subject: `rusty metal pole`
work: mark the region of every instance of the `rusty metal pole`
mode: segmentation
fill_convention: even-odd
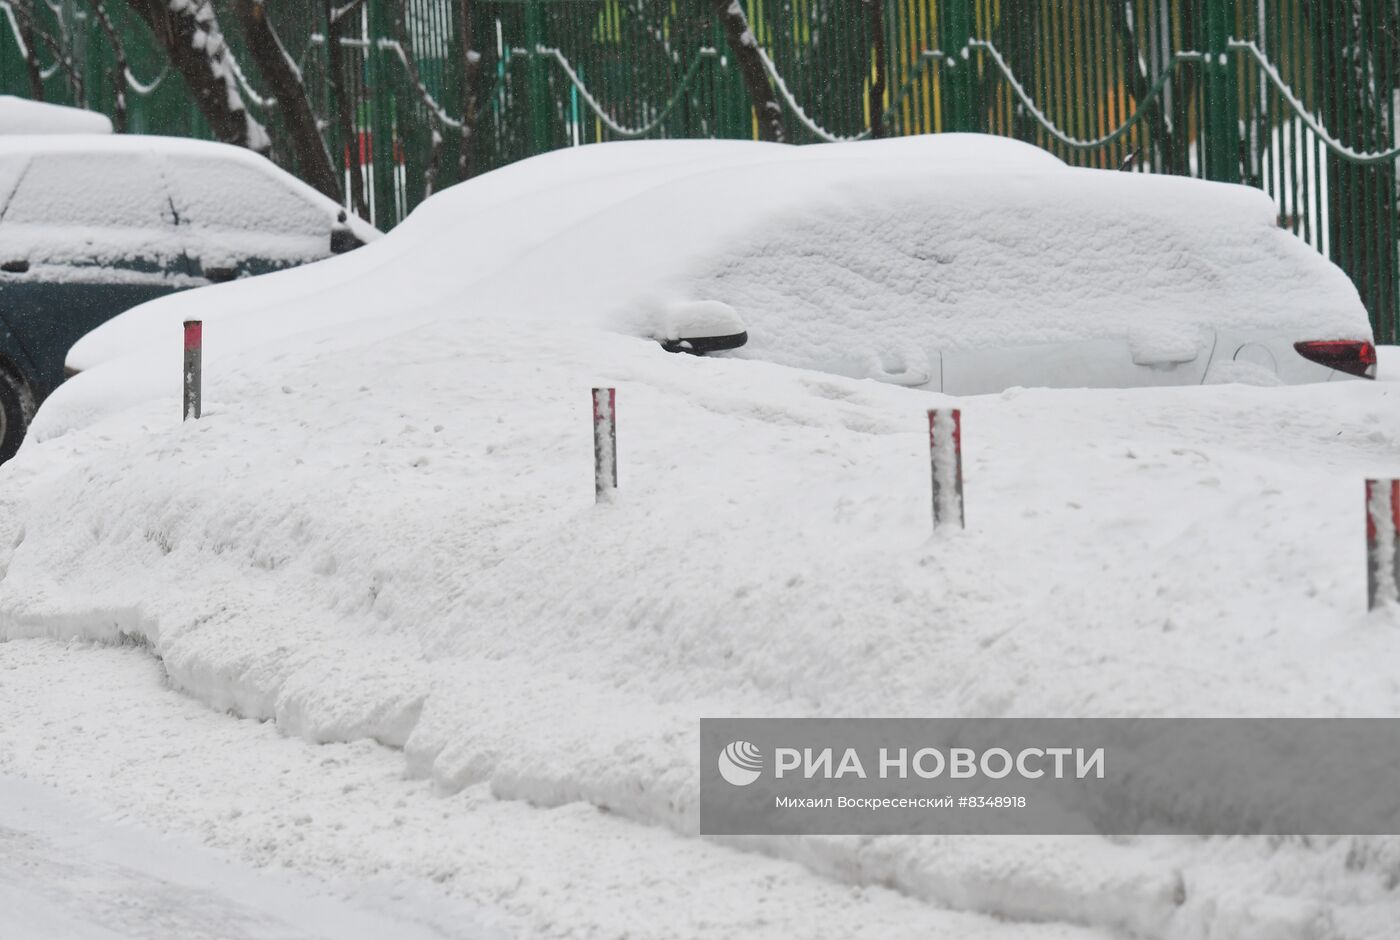
[[[617,488],[615,388],[593,388],[592,393],[595,457],[595,490],[597,503],[610,502]]]
[[[184,420],[198,419],[201,415],[202,405],[202,320],[186,320],[184,324],[183,389],[183,402]]]

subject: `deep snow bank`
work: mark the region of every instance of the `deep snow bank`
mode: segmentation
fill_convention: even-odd
[[[396,331],[387,323],[320,333],[209,373],[206,420],[180,425],[174,395],[34,447],[0,470],[0,636],[143,637],[181,690],[319,742],[368,736],[404,748],[408,767],[449,791],[484,783],[498,796],[552,806],[581,801],[625,818],[694,833],[697,718],[707,715],[1396,715],[1400,703],[1388,670],[1400,640],[1390,617],[1365,618],[1359,487],[1364,474],[1393,472],[1400,431],[1389,385],[1019,393],[965,401],[969,532],[930,541],[922,411],[942,397],[758,363],[668,356],[649,342],[593,332],[455,320]],[[885,884],[915,898],[1019,918],[1067,920],[1165,938],[1383,937],[1400,915],[1400,848],[1392,839],[830,839],[734,841],[858,884]],[[598,383],[619,387],[621,500],[593,506],[587,388]]]

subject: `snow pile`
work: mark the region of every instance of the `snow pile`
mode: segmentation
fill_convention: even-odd
[[[1387,384],[1277,389],[1218,388],[1127,392],[1027,392],[964,402],[968,534],[930,542],[924,409],[948,398],[758,363],[669,356],[647,342],[590,332],[455,320],[393,333],[321,334],[209,375],[205,420],[181,426],[174,396],[25,451],[0,473],[0,633],[146,643],[176,686],[215,708],[264,719],[315,742],[370,738],[404,750],[407,767],[448,793],[472,787],[542,807],[587,803],[627,820],[694,833],[697,718],[708,715],[1395,714],[1400,702],[1383,664],[1400,654],[1395,623],[1364,617],[1358,492],[1363,474],[1393,470],[1400,429]],[[886,885],[911,898],[1015,918],[1068,921],[1157,937],[1382,937],[1400,912],[1392,885],[1400,857],[1393,839],[739,839],[729,844],[795,860],[843,882]],[[620,495],[614,506],[593,506],[588,387],[618,386]]]
[[[113,134],[113,126],[109,118],[102,114],[78,108],[39,102],[8,95],[0,95],[0,136],[27,134]]]
[[[1400,691],[1382,665],[1400,656],[1394,611],[1366,618],[1360,489],[1364,475],[1395,475],[1400,418],[1387,382],[1272,389],[1225,387],[1123,391],[1022,391],[962,401],[967,533],[930,540],[926,409],[953,403],[942,395],[740,358],[669,356],[650,340],[597,329],[643,313],[603,303],[626,275],[619,265],[570,283],[559,275],[566,242],[597,263],[604,244],[683,191],[678,174],[772,183],[788,174],[823,181],[826,211],[868,204],[874,190],[781,148],[696,147],[623,149],[625,168],[594,147],[545,191],[528,166],[504,173],[499,188],[464,186],[470,224],[446,196],[361,255],[137,310],[134,332],[195,312],[206,315],[205,419],[181,424],[175,368],[153,396],[98,420],[100,397],[120,398],[127,377],[175,363],[139,355],[96,368],[56,397],[65,414],[88,402],[95,411],[0,468],[0,635],[136,643],[156,656],[174,689],[318,743],[372,740],[403,751],[403,767],[444,794],[475,793],[459,812],[491,814],[502,800],[622,821],[589,847],[590,865],[629,866],[656,832],[695,835],[698,719],[705,716],[1398,715]],[[706,878],[755,877],[771,855],[864,890],[872,915],[942,906],[1168,940],[1381,940],[1400,918],[1400,841],[1388,838],[1252,839],[830,838],[694,842],[695,858],[725,858]],[[619,498],[594,505],[589,388],[617,387]],[[667,923],[585,890],[579,877],[567,930],[608,935]],[[322,864],[343,837],[262,847],[274,862]],[[722,282],[683,254],[644,286]],[[749,901],[744,915],[795,936],[806,915]],[[478,836],[511,882],[516,849],[507,826]],[[1353,295],[1307,285],[1323,316],[1342,318]],[[676,297],[730,303],[753,332],[765,323],[734,293]],[[213,810],[192,824],[214,834],[242,828]],[[1261,265],[1288,278],[1290,248],[1276,247]],[[998,259],[966,226],[958,250]],[[1025,167],[1041,181],[1081,179],[1068,169]],[[574,293],[578,323],[544,303]],[[649,884],[701,876],[644,867]],[[514,240],[473,233],[515,219]],[[798,258],[783,247],[789,228],[770,230],[775,257]],[[1061,273],[1035,274],[1052,294]]]

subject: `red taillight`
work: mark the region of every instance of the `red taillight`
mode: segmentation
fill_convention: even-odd
[[[1309,341],[1295,343],[1295,349],[1306,359],[1345,373],[1366,378],[1375,378],[1377,357],[1375,347],[1368,341]]]

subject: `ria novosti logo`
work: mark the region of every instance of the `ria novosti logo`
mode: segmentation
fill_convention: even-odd
[[[761,752],[757,746],[746,741],[734,741],[724,748],[718,759],[718,767],[721,775],[725,781],[734,786],[746,786],[754,782],[761,774],[763,764]]]

